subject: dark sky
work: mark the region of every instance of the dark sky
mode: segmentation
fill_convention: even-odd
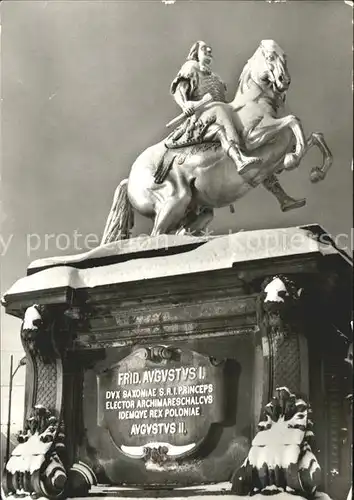
[[[45,242],[45,234],[65,234],[60,243],[73,242],[73,232],[101,234],[116,185],[128,174],[131,165],[141,151],[164,136],[166,123],[179,112],[169,93],[169,86],[194,41],[201,39],[212,45],[214,53],[214,69],[227,83],[231,100],[241,69],[262,39],[274,38],[287,53],[292,82],[288,95],[288,103],[293,113],[299,116],[307,133],[322,130],[334,155],[334,164],[325,181],[316,185],[309,183],[309,169],[320,160],[319,152],[311,151],[298,170],[282,175],[281,181],[291,195],[308,199],[307,207],[285,214],[281,213],[274,198],[260,187],[235,205],[236,213],[231,215],[227,208],[218,210],[212,228],[217,234],[230,230],[288,226],[318,222],[332,234],[349,233],[351,227],[352,173],[351,169],[352,133],[351,81],[352,73],[352,9],[339,0],[275,3],[256,1],[176,1],[174,5],[165,5],[160,1],[80,1],[6,1],[2,2],[2,167],[3,203],[2,239],[10,242],[2,267],[2,292],[23,275],[29,262],[40,257],[77,252],[72,245],[64,251],[57,248],[53,237]],[[28,254],[25,241],[31,233],[37,234],[38,249]],[[138,217],[136,232],[149,231],[150,224]]]

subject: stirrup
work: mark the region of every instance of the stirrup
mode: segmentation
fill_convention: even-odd
[[[246,158],[248,157],[244,157],[243,161],[242,159],[242,163],[237,169],[237,171],[240,173],[244,173],[255,166],[261,162],[261,160],[260,158],[252,157]]]

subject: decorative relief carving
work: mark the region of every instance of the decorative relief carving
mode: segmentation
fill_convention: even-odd
[[[301,331],[301,300],[303,289],[297,286],[295,282],[286,276],[279,274],[268,278],[261,284],[260,303],[260,326],[264,336],[264,340],[268,346],[269,368],[269,392],[265,395],[264,404],[269,398],[277,386],[287,386],[293,391],[308,394],[308,363],[307,342]]]
[[[314,494],[320,481],[320,467],[312,450],[314,435],[312,429],[311,410],[310,405],[301,398],[292,393],[285,386],[276,389],[274,398],[265,407],[258,426],[258,431],[252,442],[252,446],[246,459],[240,469],[236,471],[232,479],[232,492],[244,496],[257,493],[272,494],[279,492],[287,492],[291,494],[306,496]]]
[[[179,350],[169,346],[155,346],[151,347],[145,348],[145,356],[146,360],[154,362],[158,364],[163,363],[169,361],[176,361],[180,360],[181,354]]]
[[[24,431],[19,433],[18,438],[19,443],[13,452],[5,468],[3,485],[6,495],[10,493],[23,496],[36,495],[51,498],[58,498],[63,494],[67,479],[67,473],[62,461],[65,454],[65,437],[63,425],[53,411],[48,409],[41,405],[36,405],[26,422]]]
[[[272,330],[272,334],[281,335],[288,333],[292,322],[296,316],[296,312],[303,289],[297,287],[294,281],[283,275],[279,274],[268,278],[262,283],[261,290],[261,298],[264,315],[267,325]]]
[[[157,447],[145,447],[144,450],[144,460],[145,462],[149,462],[149,461],[153,464],[155,464],[161,467],[162,466],[167,462],[171,460],[172,459],[168,455],[169,448],[166,446],[159,446]]]
[[[42,305],[34,304],[25,311],[23,322],[21,328],[21,338],[27,357],[31,359],[33,370],[31,374],[29,401],[27,411],[27,415],[34,408],[39,405],[45,407],[59,415],[61,411],[61,403],[62,397],[61,390],[62,368],[61,349],[58,344],[57,340],[58,334],[58,323],[61,312]],[[63,343],[68,335],[64,334],[61,342]]]
[[[29,380],[26,412],[27,416],[24,429],[18,436],[18,444],[13,451],[9,460],[5,466],[3,478],[3,486],[6,495],[19,495],[23,497],[41,497],[58,500],[66,495],[69,490],[68,471],[70,467],[65,441],[64,425],[62,420],[63,408],[63,376],[65,369],[63,362],[63,357],[65,350],[71,339],[68,318],[63,315],[63,309],[34,304],[25,311],[24,317],[21,329],[21,338],[27,356],[31,361],[31,370],[27,373]]]
[[[48,309],[44,306],[34,304],[28,308],[25,312],[21,330],[21,339],[25,349],[30,355],[46,363],[50,363],[54,353],[51,340],[51,336],[48,331],[49,322]]]

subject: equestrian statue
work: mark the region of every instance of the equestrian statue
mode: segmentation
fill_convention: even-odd
[[[285,192],[276,175],[298,167],[303,157],[313,145],[320,149],[323,159],[321,167],[312,167],[309,180],[316,182],[323,180],[332,164],[332,155],[321,133],[313,133],[306,139],[300,119],[285,112],[285,97],[291,81],[285,53],[274,40],[263,40],[242,71],[235,97],[231,102],[226,102],[226,86],[219,76],[212,71],[212,48],[204,42],[198,41],[191,47],[186,61],[171,84],[171,93],[183,112],[166,126],[175,127],[165,139],[143,151],[133,164],[128,179],[124,179],[117,188],[106,224],[101,244],[128,238],[134,223],[134,209],[155,222],[150,236],[162,234],[203,234],[212,219],[214,208],[229,206],[260,184],[276,197],[283,212],[306,205],[306,199],[294,199]]]

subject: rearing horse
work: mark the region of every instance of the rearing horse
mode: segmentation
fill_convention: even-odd
[[[121,182],[116,190],[102,239],[102,244],[128,237],[134,222],[133,209],[155,221],[151,235],[175,232],[180,234],[186,232],[197,234],[205,229],[213,217],[213,209],[229,205],[246,195],[251,190],[261,184],[276,196],[285,210],[289,198],[282,189],[275,174],[296,168],[310,147],[316,145],[323,154],[323,166],[311,168],[310,179],[314,183],[323,179],[332,163],[332,155],[321,133],[312,133],[306,140],[300,120],[296,116],[284,114],[285,95],[290,83],[290,77],[284,52],[273,40],[264,40],[259,46],[242,71],[234,100],[223,106],[232,106],[234,123],[246,149],[262,160],[244,174],[239,175],[233,162],[225,153],[219,143],[211,142],[167,150],[164,140],[143,151],[132,166],[129,177]],[[156,183],[156,172],[162,170],[165,174],[161,183]]]

